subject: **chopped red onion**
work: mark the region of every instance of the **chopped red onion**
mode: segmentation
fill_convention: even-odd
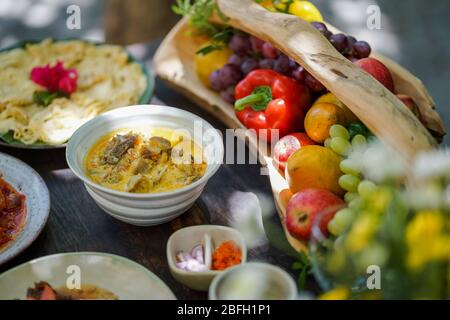
[[[196,272],[206,271],[209,269],[205,263],[204,249],[203,245],[197,245],[189,252],[185,252],[181,251],[176,254],[176,259],[177,263],[176,264],[177,268],[187,271]]]

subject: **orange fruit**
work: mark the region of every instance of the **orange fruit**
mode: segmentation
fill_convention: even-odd
[[[321,146],[305,146],[294,153],[288,160],[286,170],[286,178],[292,193],[294,194],[305,189],[311,188],[315,188],[328,190],[339,196],[343,196],[344,192],[337,182],[342,173],[339,167],[341,161],[341,157],[329,149]]]
[[[305,116],[304,123],[305,130],[309,137],[313,140],[318,143],[322,143],[329,137],[329,133],[330,127],[336,124],[341,124],[345,123],[345,118],[341,110],[343,110],[334,104],[328,103],[319,103],[312,106]]]
[[[359,122],[358,118],[354,115],[352,111],[343,103],[332,93],[330,93],[332,92],[325,94],[318,98],[314,103],[314,104],[325,103],[330,103],[335,105],[341,108],[346,121],[347,122],[343,125],[347,125],[352,122]]]
[[[293,194],[290,189],[284,189],[280,192],[279,197],[279,199],[282,206],[284,206],[284,208],[287,208],[287,205],[289,201],[293,195]]]

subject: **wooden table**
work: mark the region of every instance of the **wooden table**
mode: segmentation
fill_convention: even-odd
[[[68,168],[65,158],[65,149],[45,151],[27,150],[0,147],[0,152],[6,153],[21,159],[35,169],[44,179],[50,191],[51,199],[51,210],[48,222],[42,233],[30,247],[17,257],[0,267],[0,273],[29,260],[47,255],[64,252],[89,251],[106,252],[126,257],[145,266],[165,281],[179,299],[203,299],[207,297],[206,293],[193,291],[179,283],[171,276],[166,259],[166,242],[173,232],[183,227],[202,224],[211,224],[228,225],[232,222],[227,199],[236,191],[253,192],[272,198],[268,177],[260,175],[260,165],[229,165],[223,164],[217,173],[209,182],[205,190],[193,207],[179,218],[160,226],[146,228],[129,225],[114,219],[101,210],[89,196],[82,183]],[[286,246],[286,241],[274,209],[272,216],[264,220],[266,232],[272,242],[249,250],[248,261],[262,261],[277,265],[290,272],[293,259]],[[226,129],[219,119],[215,118],[170,89],[158,79],[156,83],[155,96],[166,104],[188,110],[199,115],[215,127],[222,130]],[[140,45],[130,48],[134,53],[149,62],[159,43],[154,43],[147,45]]]

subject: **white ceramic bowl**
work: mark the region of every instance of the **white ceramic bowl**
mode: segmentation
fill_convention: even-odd
[[[245,263],[247,259],[247,249],[245,241],[241,233],[233,228],[215,225],[200,225],[196,226],[183,228],[172,234],[167,243],[167,255],[168,263],[171,273],[176,280],[195,290],[202,291],[207,291],[213,279],[224,271],[216,270],[211,270],[200,272],[192,272],[179,269],[176,265],[176,254],[181,251],[185,252],[189,252],[197,245],[203,244],[205,233],[210,236],[212,244],[212,252],[218,246],[224,242],[232,240],[238,245],[241,250],[242,256],[242,263]]]
[[[207,182],[216,172],[222,162],[224,150],[221,134],[208,123],[201,118],[189,112],[172,107],[152,105],[139,105],[114,110],[94,118],[79,128],[68,142],[66,153],[67,162],[74,174],[84,182],[88,192],[97,204],[106,212],[115,218],[128,223],[140,226],[148,226],[161,224],[170,221],[188,210],[201,194]],[[115,130],[131,128],[149,126],[149,128],[162,127],[177,130],[182,129],[188,132],[195,143],[203,148],[207,167],[206,171],[203,177],[191,184],[182,188],[167,192],[140,194],[116,191],[102,186],[95,183],[86,176],[84,166],[84,159],[91,146],[103,136]],[[195,132],[201,132],[196,137]],[[195,125],[201,124],[201,127]]]
[[[298,293],[296,283],[288,273],[279,267],[265,263],[252,262],[250,263],[242,264],[226,270],[214,278],[209,289],[209,300],[296,300]]]
[[[0,275],[0,300],[25,299],[27,288],[33,287],[35,282],[46,281],[56,289],[63,287],[68,282],[79,272],[81,285],[94,285],[113,293],[121,300],[167,300],[172,300],[176,298],[164,282],[153,273],[144,267],[128,259],[118,256],[104,253],[86,252],[79,253],[64,253],[47,256],[30,261],[14,268]]]

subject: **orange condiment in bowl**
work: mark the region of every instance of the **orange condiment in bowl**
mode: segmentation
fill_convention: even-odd
[[[223,243],[214,251],[212,259],[212,270],[223,270],[229,268],[233,266],[241,263],[242,259],[242,254],[240,249],[238,245],[233,241],[228,241]]]

